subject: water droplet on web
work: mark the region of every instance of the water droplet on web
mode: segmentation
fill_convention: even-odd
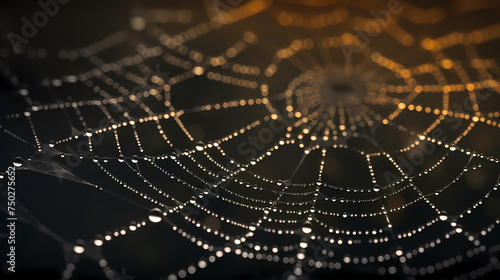
[[[204,146],[203,142],[200,141],[196,143],[196,150],[198,151],[202,151],[204,150]]]
[[[82,254],[86,251],[85,250],[84,244],[85,244],[83,240],[77,240],[75,243],[75,245],[73,247],[74,252],[78,254]]]
[[[93,158],[93,162],[96,162],[96,164],[99,160],[98,156],[96,154]]]
[[[87,129],[86,134],[85,132],[85,136],[90,137],[92,136],[92,130],[91,129]]]
[[[256,224],[253,222],[252,222],[249,227],[250,232],[251,231],[255,231],[256,229]]]
[[[205,260],[201,260],[198,262],[198,266],[203,269],[204,268],[207,266],[207,262]]]
[[[48,145],[49,145],[49,147],[53,148],[55,146],[55,142],[54,141],[50,141]]]
[[[445,211],[441,211],[439,214],[439,219],[442,221],[446,221],[448,219],[447,212]]]
[[[121,155],[118,157],[118,161],[120,162],[124,162],[124,160],[125,160],[123,155]]]
[[[103,239],[104,241],[104,236],[101,234],[97,234],[99,235],[96,235],[94,242],[95,246],[99,246],[98,247],[102,246],[104,242]]]
[[[130,231],[134,231],[137,230],[137,223],[135,221],[131,221],[133,222],[130,222],[129,227]]]
[[[112,238],[112,233],[111,231],[107,231],[105,235],[105,239],[106,241],[110,241]]]
[[[398,256],[402,256],[404,252],[403,251],[402,247],[401,246],[397,246],[395,252],[396,255]]]
[[[312,223],[309,221],[305,221],[302,227],[302,229],[303,233],[308,234],[312,232]]]
[[[131,159],[132,163],[138,163],[139,160],[137,156],[135,154],[134,157],[133,155]]]
[[[308,247],[308,239],[306,238],[304,238],[300,241],[299,246],[304,249]]]
[[[14,157],[13,164],[16,167],[21,167],[23,165],[24,161],[21,157],[16,157],[15,159]]]
[[[130,24],[133,30],[140,31],[146,28],[147,23],[145,19],[145,18],[138,16],[131,19]]]
[[[378,192],[380,191],[380,189],[379,185],[375,184],[373,187],[373,191]]]
[[[198,75],[202,75],[204,72],[204,68],[200,66],[195,66],[192,71],[193,71],[194,74],[200,76]]]
[[[162,211],[158,208],[154,208],[150,211],[149,216],[149,220],[154,223],[157,223],[161,221],[162,219]]]
[[[28,91],[27,89],[20,89],[19,92],[22,96],[27,96],[29,92]]]

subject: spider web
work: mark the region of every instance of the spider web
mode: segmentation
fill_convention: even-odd
[[[499,72],[495,50],[500,32],[496,10],[478,14],[485,9],[459,0],[449,4],[457,14],[445,16],[442,7],[422,9],[407,3],[384,29],[362,42],[357,31],[368,22],[377,22],[366,14],[387,7],[383,1],[367,8],[317,1],[307,4],[294,1],[250,1],[237,4],[208,2],[201,8],[172,10],[150,9],[136,10],[129,27],[76,49],[58,48],[47,67],[37,89],[31,86],[6,63],[2,64],[6,87],[16,89],[9,96],[23,104],[3,116],[1,126],[7,146],[23,157],[13,160],[19,174],[43,173],[57,177],[62,185],[92,187],[92,197],[115,197],[134,207],[127,214],[92,216],[93,221],[108,217],[95,233],[83,228],[76,242],[48,228],[33,211],[18,205],[17,217],[58,241],[64,249],[65,265],[61,278],[71,279],[84,257],[95,261],[108,279],[127,279],[108,264],[106,246],[144,231],[162,232],[162,224],[203,250],[180,267],[165,267],[168,279],[182,278],[201,271],[226,255],[284,265],[280,272],[286,280],[331,273],[358,272],[402,278],[431,277],[459,277],[463,279],[492,275],[498,267],[498,219],[499,151],[496,143],[499,137]],[[460,19],[467,17],[493,17],[461,31]],[[427,35],[429,28],[449,26],[448,21],[457,24],[452,31],[433,36]],[[31,51],[43,61],[47,56],[44,51]],[[317,12],[326,7],[330,12]]]

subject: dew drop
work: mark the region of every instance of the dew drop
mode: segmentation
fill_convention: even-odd
[[[137,228],[137,223],[134,221],[132,221],[129,226],[130,231],[135,231]]]
[[[145,18],[137,16],[131,19],[130,24],[133,30],[140,31],[146,28],[147,23],[145,19]]]
[[[92,136],[92,130],[91,129],[87,129],[86,134],[85,132],[85,136],[90,137]]]
[[[94,241],[94,245],[99,247],[103,245],[104,243],[104,236],[100,234],[99,234],[97,235],[96,236]]]
[[[83,240],[80,239],[76,241],[74,246],[73,247],[74,252],[78,254],[83,254],[85,251],[84,243],[85,244]]]
[[[133,155],[131,159],[132,163],[138,163],[139,160],[137,156],[135,154],[134,157]]]
[[[308,234],[312,232],[312,223],[309,221],[305,221],[302,227],[302,229],[303,233]]]
[[[200,141],[196,143],[196,150],[198,151],[202,151],[204,150],[204,146],[203,142]]]
[[[403,254],[403,252],[402,247],[398,246],[395,251],[395,254],[398,256],[402,256]]]
[[[442,221],[446,221],[448,219],[447,212],[445,211],[441,211],[439,214],[439,219]]]
[[[207,262],[205,260],[201,260],[198,262],[198,266],[203,269],[204,268],[207,266]]]
[[[55,146],[55,142],[54,141],[50,141],[48,145],[49,145],[49,147],[53,148]]]
[[[158,208],[154,208],[150,211],[149,216],[149,220],[154,223],[159,223],[162,219],[162,211]]]
[[[20,89],[19,92],[22,96],[27,96],[29,92],[28,91],[27,89]]]
[[[21,167],[23,165],[24,161],[21,157],[16,157],[15,159],[14,157],[13,164],[16,167]]]
[[[198,76],[203,74],[204,72],[204,68],[200,66],[195,66],[192,70],[194,74]]]
[[[251,231],[255,231],[256,229],[256,224],[253,222],[252,222],[249,227],[250,232]]]

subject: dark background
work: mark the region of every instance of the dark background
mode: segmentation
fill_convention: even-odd
[[[112,193],[98,192],[91,186],[27,170],[16,171],[16,185],[17,213],[28,220],[28,224],[18,221],[16,229],[16,247],[18,274],[9,278],[20,279],[56,279],[64,269],[68,246],[78,239],[91,240],[95,234],[126,226],[132,220],[139,221],[147,217],[151,205],[130,203],[123,198],[129,198],[98,171],[89,159],[84,159],[74,173],[101,186],[108,186]],[[40,81],[71,73],[79,73],[89,67],[82,61],[61,61],[56,58],[59,48],[70,50],[88,45],[120,30],[129,30],[129,18],[144,7],[184,8],[193,11],[196,18],[204,19],[204,4],[200,1],[73,1],[61,6],[58,14],[30,40],[24,53],[18,56],[4,50],[10,47],[6,37],[9,32],[20,33],[23,15],[29,18],[41,8],[33,1],[1,1],[0,6],[0,33],[3,43],[0,47],[0,60],[20,78],[23,87],[28,88],[31,96],[42,104],[73,98],[77,100],[89,98],[87,88],[75,86],[56,88],[43,86]],[[208,254],[171,230],[167,223],[150,224],[145,228],[105,244],[101,249],[110,266],[120,273],[124,267],[127,274],[139,279],[159,279],[197,262],[199,258]],[[261,41],[258,46],[262,57],[249,55],[246,59],[258,65],[266,65],[276,48],[284,46],[293,38],[308,35],[309,30],[281,28],[265,13],[253,19],[242,21],[209,38],[193,42],[201,52],[213,53],[230,45],[246,29],[257,30]],[[291,265],[246,259],[226,253],[222,258],[188,279],[281,279]],[[440,4],[450,13],[450,19],[430,28],[401,23],[410,29],[434,38],[454,30],[470,30],[498,22],[497,6],[467,15],[455,16],[449,8],[451,1],[444,1]],[[481,173],[472,179],[481,177],[479,187],[470,190],[465,182],[458,182],[456,188],[438,202],[451,213],[457,213],[486,192],[497,180],[498,166],[484,163]],[[264,115],[265,111],[252,111],[242,116],[233,112],[228,115],[188,117],[186,123],[194,125],[198,123],[203,128],[196,137],[205,141],[216,138],[239,127],[255,117]],[[17,92],[17,86],[2,78],[0,86],[0,107],[2,124],[9,122],[4,116],[25,111],[27,106]],[[498,157],[500,153],[497,143],[500,136],[497,130],[478,128],[471,136],[464,138],[463,146]],[[415,48],[405,51],[383,33],[373,42],[373,46],[393,55],[394,60],[414,65],[429,54]],[[378,276],[377,266],[346,266],[340,271],[319,270],[309,276],[313,279],[348,279],[355,275],[373,279],[390,279],[388,275]],[[1,152],[0,169],[5,170],[16,156],[27,158],[37,150],[3,133],[0,137]],[[331,176],[344,185],[353,185],[366,179],[367,171],[358,169],[356,160],[340,153],[332,159],[346,165]],[[485,209],[463,220],[464,227],[475,233],[499,216],[499,196],[488,199]],[[36,119],[41,139],[59,139],[72,134],[69,126],[55,115]],[[288,176],[298,158],[295,151],[281,154],[255,172],[267,172],[270,177],[278,179]],[[413,262],[416,266],[430,264],[455,255],[470,244],[459,239]],[[427,186],[440,180],[446,184],[465,165],[468,157],[458,156],[449,160],[440,172],[430,175],[421,184]],[[487,253],[435,274],[431,278],[440,279],[452,277],[487,264],[491,255]],[[92,256],[83,255],[74,272],[74,279],[105,279],[102,271]],[[406,211],[394,218],[402,231],[434,216],[427,208],[424,213],[420,208]],[[177,101],[180,107],[209,102],[216,90],[207,89],[207,94],[199,94],[189,98],[178,97]],[[243,211],[214,203],[211,207],[223,213],[251,220],[255,217]],[[9,123],[9,129],[26,139],[33,139],[27,123]],[[179,88],[191,92],[200,92],[212,85],[201,78]],[[256,237],[264,243],[291,243],[300,240],[296,238],[276,240],[276,236],[262,234]],[[419,244],[434,238],[445,230],[437,225],[428,235],[408,241]],[[498,58],[496,52],[500,44],[494,41],[480,50],[487,56]],[[171,153],[152,139],[150,154]],[[493,233],[484,241],[488,248],[498,244],[498,233]],[[319,160],[317,156],[310,161],[297,180],[307,181],[308,167]],[[275,80],[276,86],[285,85],[294,70]],[[131,50],[124,47],[108,54],[111,58],[127,54]],[[366,255],[375,255],[388,248],[369,247]],[[424,9],[433,5],[434,1],[411,1]],[[32,226],[40,222],[54,233],[47,234]],[[44,48],[48,55],[46,59],[36,58],[36,50]],[[101,147],[102,151],[113,148],[114,143],[108,138]],[[160,70],[173,75],[179,70],[160,65]],[[483,108],[498,108],[498,99],[493,99]],[[172,33],[183,30],[184,26],[172,24]],[[484,278],[496,279],[500,274],[495,270]],[[335,33],[349,27],[337,26],[328,32]],[[390,142],[392,134],[387,134],[378,140]],[[140,34],[133,34],[136,40],[149,40]],[[173,217],[172,222],[185,225],[179,217]],[[54,241],[54,234],[68,243]],[[228,89],[228,97],[236,93],[236,89]],[[1,239],[2,255],[6,244],[5,239]],[[429,160],[432,164],[440,155],[436,154]],[[184,144],[180,138],[179,143],[187,148],[193,143]],[[343,248],[339,250],[338,257],[347,252]],[[367,13],[362,8],[352,13]],[[415,120],[409,115],[406,120],[410,123]],[[125,172],[116,170],[119,175],[126,176]],[[83,131],[83,127],[75,125],[75,129]],[[88,118],[96,123],[100,118]],[[0,216],[3,221],[6,216],[2,211]],[[404,276],[396,273],[395,279]],[[23,212],[21,204],[28,210]],[[405,142],[394,140],[398,144]],[[376,225],[381,221],[372,221]]]

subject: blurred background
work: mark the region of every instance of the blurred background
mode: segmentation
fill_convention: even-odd
[[[185,276],[189,279],[319,279],[360,277],[387,279],[427,278],[432,279],[498,279],[498,223],[500,199],[494,188],[498,183],[500,150],[498,65],[500,41],[499,4],[495,1],[328,1],[324,0],[226,1],[7,1],[0,2],[0,141],[1,147],[0,170],[7,170],[17,156],[25,161],[16,172],[16,275],[8,274],[8,264],[2,261],[2,279],[173,279]],[[341,86],[355,91],[362,106],[347,104],[347,118],[353,129],[339,129],[341,114],[331,117],[330,123],[314,114],[315,102],[339,108],[336,97],[327,102],[316,91],[319,87],[346,75],[356,77]],[[327,244],[311,240],[305,255],[321,262],[322,269],[306,268],[295,274],[299,241],[304,237],[300,230],[314,201],[313,234],[338,240],[363,240],[363,245]],[[198,202],[220,217],[216,218],[192,205],[181,211],[177,207],[207,190],[206,182],[217,183],[227,174],[217,163],[234,172],[233,161],[245,164],[287,139],[294,139],[232,178],[221,193],[211,192]],[[291,185],[278,208],[300,212],[270,214],[274,219],[293,222],[265,222],[245,244],[235,244],[233,238],[247,235],[248,229],[221,221],[220,216],[247,225],[262,218],[263,211],[282,189],[281,182]],[[446,211],[448,220],[444,223],[385,156],[372,156],[373,176],[363,153],[388,152],[437,208]],[[142,197],[143,193],[177,211],[167,215],[168,222],[152,223],[147,220],[150,210],[158,205]],[[458,151],[427,141],[433,151],[424,155],[424,141],[405,150],[421,135],[440,135],[442,143],[457,143]],[[296,92],[285,98],[295,79],[309,70],[326,76],[295,86],[304,92],[302,100]],[[396,211],[367,218],[332,216],[324,213],[377,213],[381,204]],[[92,245],[96,235],[123,231],[128,232],[99,247]],[[193,161],[181,152],[196,151],[199,144],[219,143],[226,154],[213,147],[203,147],[213,161],[201,153],[192,152]],[[258,260],[255,245],[270,244],[263,257],[279,255],[279,261]],[[231,236],[230,242],[187,221],[185,217],[199,221],[202,226]],[[323,169],[320,200],[313,199],[320,165]],[[387,196],[372,202],[374,178]],[[399,245],[412,257],[402,264],[394,254]],[[375,229],[384,242],[375,242],[373,236],[353,236],[352,232],[370,232]],[[270,130],[263,139],[263,128],[271,128],[272,119],[291,128]],[[0,245],[3,261],[7,247],[5,228],[0,231]],[[6,204],[7,175],[1,181],[2,211]],[[205,250],[185,234],[213,245],[213,250]],[[85,243],[85,252],[77,255],[73,247],[78,239]],[[151,183],[173,197],[175,202],[148,188]],[[465,234],[456,233],[449,223],[457,218]],[[124,122],[128,123],[111,133],[98,130]],[[130,223],[147,222],[146,226],[131,233]],[[252,258],[232,253],[237,249],[256,255]],[[410,69],[414,78],[410,83],[402,69]],[[477,100],[472,100],[468,84],[474,85]],[[231,253],[216,256],[216,251],[231,247]],[[154,114],[161,116],[159,122],[145,120]],[[295,230],[295,234],[277,235],[277,231]],[[324,135],[325,127],[334,124],[336,128]],[[152,168],[149,159],[168,173]],[[388,255],[389,260],[382,263],[375,258]],[[279,254],[271,254],[272,245],[279,247]],[[256,130],[245,128],[257,120]],[[199,261],[209,262],[206,268],[199,268]],[[86,138],[93,140],[91,152]],[[139,164],[132,161],[134,155],[139,157]],[[198,267],[192,276],[189,267]]]

